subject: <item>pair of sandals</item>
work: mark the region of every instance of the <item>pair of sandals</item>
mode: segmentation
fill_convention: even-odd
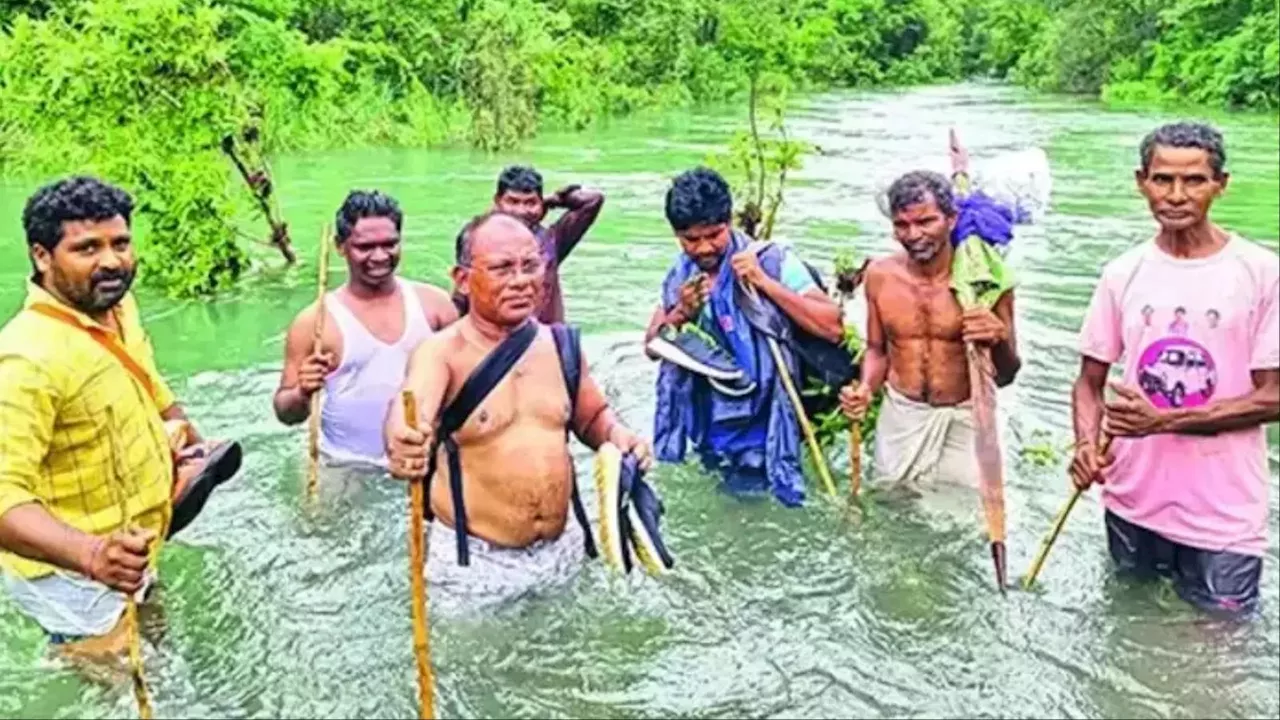
[[[632,453],[623,453],[613,443],[604,443],[597,452],[594,468],[594,475],[600,512],[599,533],[605,562],[616,570],[628,575],[636,562],[650,575],[656,577],[673,568],[674,561],[661,537],[659,524],[665,509],[653,488],[645,481],[637,459]]]
[[[691,329],[683,332],[669,325],[663,325],[646,347],[652,353],[663,360],[703,377],[714,390],[729,397],[739,398],[752,394],[756,389],[756,384],[736,363],[731,355],[702,334]]]

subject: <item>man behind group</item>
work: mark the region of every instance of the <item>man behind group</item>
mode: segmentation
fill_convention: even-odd
[[[448,601],[479,605],[510,598],[573,576],[589,543],[580,527],[566,526],[571,500],[579,511],[572,460],[567,447],[567,429],[594,451],[607,441],[636,455],[646,469],[651,462],[649,446],[617,419],[593,378],[572,334],[539,324],[533,317],[544,286],[545,260],[531,231],[516,218],[493,212],[471,221],[460,234],[454,281],[470,307],[460,321],[427,340],[413,353],[404,387],[413,392],[418,404],[419,427],[407,427],[399,405],[390,412],[386,426],[391,474],[403,479],[422,478],[427,471],[430,451],[440,448],[436,475],[430,484],[430,512],[442,522],[431,523],[428,577],[432,586],[445,590]],[[577,373],[564,369],[576,361]],[[578,384],[575,398],[569,383]]]
[[[190,522],[214,488],[238,469],[241,453],[237,444],[206,445],[192,430],[171,444],[165,422],[185,422],[186,415],[154,365],[152,349],[130,289],[136,269],[130,225],[132,200],[124,191],[93,178],[73,177],[42,187],[27,201],[23,222],[34,270],[24,307],[0,331],[0,562],[9,592],[20,609],[44,628],[54,643],[87,654],[116,652],[123,647],[124,593],[143,593],[153,582],[155,562],[163,541]],[[121,530],[125,511],[133,523]],[[208,451],[203,464],[195,457]]]
[[[322,388],[326,390],[321,413],[320,450],[329,460],[386,467],[382,426],[389,406],[404,377],[408,357],[422,341],[457,318],[457,312],[445,290],[399,278],[396,273],[401,254],[402,212],[394,199],[380,192],[352,191],[336,215],[336,247],[348,266],[348,282],[326,295],[323,305],[325,320],[319,353],[313,346],[319,308],[312,304],[296,316],[286,336],[284,365],[273,405],[278,420],[291,426],[309,418],[311,396]]]
[[[604,202],[604,195],[598,190],[570,184],[543,199],[543,178],[534,168],[523,166],[511,166],[504,169],[498,178],[493,209],[518,218],[530,228],[539,244],[545,264],[544,285],[541,304],[536,313],[538,320],[544,324],[563,323],[565,319],[559,272],[560,267],[598,217]],[[541,225],[549,211],[560,207],[566,211],[548,228]]]
[[[966,341],[990,348],[998,387],[1012,383],[1020,367],[1014,324],[1012,289],[1002,295],[991,310],[980,308],[964,311],[952,291],[953,231],[957,221],[957,207],[951,182],[938,173],[920,171],[909,173],[896,180],[887,192],[895,239],[903,246],[903,251],[871,263],[866,276],[867,334],[861,383],[842,389],[841,400],[845,415],[860,423],[874,394],[883,387],[887,390],[876,428],[875,471],[877,481],[912,494],[954,486],[977,489],[979,478],[973,442],[971,395],[965,345]]]
[[[1105,264],[1080,334],[1081,369],[1072,394],[1077,449],[1070,472],[1079,488],[1102,482],[1109,550],[1120,572],[1141,576],[1170,575],[1180,597],[1211,612],[1248,613],[1257,607],[1267,531],[1269,477],[1263,424],[1280,421],[1280,260],[1275,253],[1221,228],[1208,219],[1211,206],[1229,183],[1222,134],[1202,124],[1178,123],[1160,127],[1142,140],[1136,182],[1159,226],[1156,236]],[[1104,389],[1111,364],[1124,362],[1123,383],[1112,384],[1116,399],[1104,403]],[[1106,457],[1100,453],[1104,435],[1115,438]]]
[[[659,374],[654,436],[661,461],[680,462],[691,440],[706,468],[724,471],[725,488],[738,494],[771,491],[778,500],[791,507],[804,501],[804,483],[799,456],[800,427],[781,380],[783,372],[796,375],[797,357],[790,342],[778,343],[788,368],[778,368],[765,340],[776,333],[759,325],[783,325],[789,338],[802,331],[828,344],[839,344],[843,332],[839,308],[820,288],[799,255],[772,244],[753,245],[749,237],[732,229],[732,197],[726,181],[713,170],[697,167],[676,177],[666,197],[665,213],[683,251],[664,281],[662,301],[653,314],[645,339],[650,356],[665,360]],[[714,370],[738,370],[742,378],[734,384],[721,382],[727,375],[699,375],[696,367],[662,348],[691,349],[696,335],[674,332],[686,326],[712,340],[711,349],[690,360],[709,361]],[[759,293],[759,300],[746,296],[746,292]]]

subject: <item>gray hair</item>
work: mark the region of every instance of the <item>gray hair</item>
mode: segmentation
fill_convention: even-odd
[[[920,170],[907,173],[893,182],[886,192],[888,209],[891,215],[900,212],[910,206],[924,202],[932,198],[939,209],[947,216],[955,215],[956,211],[954,192],[951,182],[944,176],[936,172]]]
[[[1145,174],[1149,169],[1156,146],[1162,146],[1178,148],[1197,148],[1205,151],[1209,157],[1209,163],[1217,179],[1224,175],[1226,156],[1223,136],[1218,130],[1206,124],[1189,122],[1178,122],[1164,125],[1145,136],[1140,145],[1141,170]]]

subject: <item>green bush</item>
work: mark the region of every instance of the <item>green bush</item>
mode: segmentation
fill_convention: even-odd
[[[104,0],[55,9],[43,21],[17,16],[8,35],[0,36],[0,104],[9,133],[0,133],[9,140],[0,147],[0,162],[42,175],[68,170],[96,172],[123,185],[135,194],[139,219],[151,228],[143,248],[143,277],[183,295],[211,292],[231,284],[248,264],[228,229],[234,212],[224,164],[218,149],[222,133],[244,121],[247,110],[243,88],[227,64],[228,46],[222,32],[226,13],[216,8],[174,0]]]

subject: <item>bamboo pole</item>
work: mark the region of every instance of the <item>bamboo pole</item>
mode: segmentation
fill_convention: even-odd
[[[133,594],[125,594],[126,605],[123,618],[127,642],[127,649],[133,692],[138,709],[141,720],[153,720],[153,711],[149,689],[146,683],[137,613],[137,603]],[[120,534],[128,532],[133,523],[117,466],[118,457],[115,430],[114,413],[108,408],[108,426],[106,430],[110,448],[113,482],[109,483],[113,490],[121,518],[119,529]]]
[[[313,340],[313,354],[320,353],[323,348],[323,336],[326,314],[324,299],[327,289],[329,246],[331,235],[330,227],[326,226],[321,232],[318,265],[316,319]],[[307,486],[308,496],[315,498],[318,486],[319,441],[321,414],[321,392],[317,391],[310,397],[309,428],[309,443],[308,447],[309,457]]]
[[[410,481],[409,553],[410,557],[411,611],[420,708],[419,717],[424,720],[434,719],[433,675],[431,666],[428,625],[428,609],[424,575],[427,544],[424,530],[425,504],[425,489],[422,477]],[[406,424],[410,427],[417,428],[417,406],[412,391],[402,391],[402,402]]]
[[[766,340],[782,382],[796,414],[820,477],[828,493],[834,497],[836,493],[835,484],[823,453],[817,441],[815,432],[806,414],[800,397],[788,370],[780,349],[774,336],[766,335]],[[754,287],[743,283],[744,290],[758,301],[758,295]]]
[[[1051,549],[1062,530],[1070,513],[1084,492],[1082,488],[1076,487],[1067,501],[1057,514],[1054,523],[1049,532],[1042,541],[1039,551],[1023,581],[1023,588],[1028,589],[1033,585],[1044,564]],[[1104,435],[1100,445],[1100,455],[1105,456],[1109,449],[1112,437]]]
[[[856,500],[859,496],[862,473],[862,421],[852,421],[849,433],[850,451],[850,491],[851,499]]]

